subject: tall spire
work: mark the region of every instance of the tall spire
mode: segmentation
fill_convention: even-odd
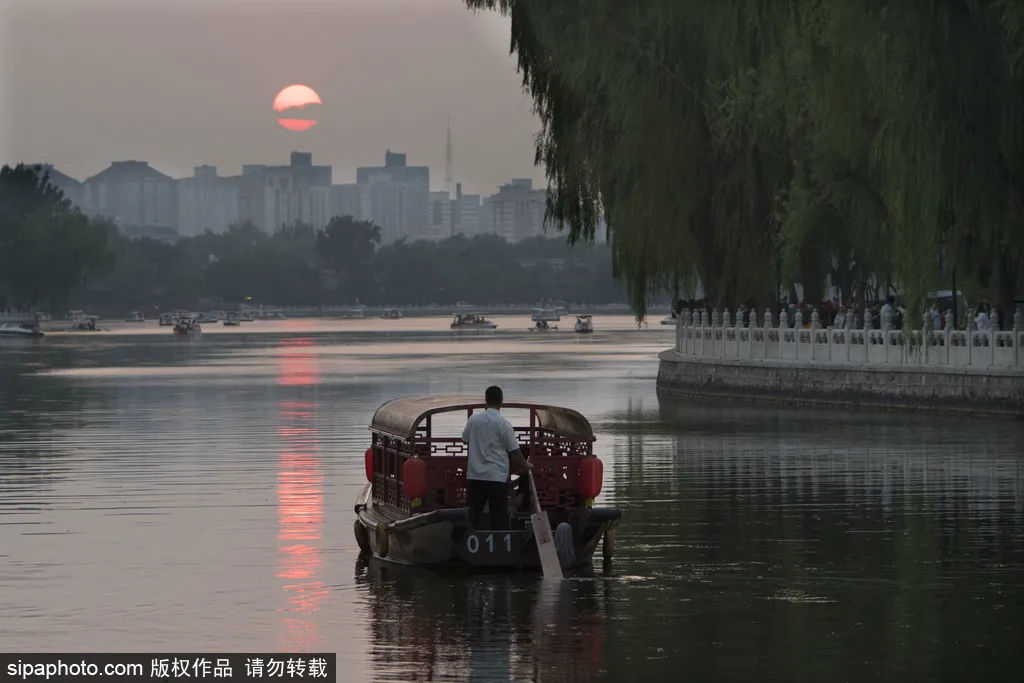
[[[450,112],[449,110],[447,125],[446,154],[446,164],[445,185],[444,190],[447,194],[449,199],[454,198],[455,189],[454,185],[453,168],[453,156],[450,117]]]

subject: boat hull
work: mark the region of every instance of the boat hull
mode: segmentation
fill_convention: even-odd
[[[373,502],[368,483],[359,496],[355,508],[357,518],[356,535],[363,535],[360,545],[377,559],[402,565],[457,568],[473,572],[502,571],[541,572],[541,564],[533,531],[529,527],[498,531],[471,529],[466,508],[448,508],[411,516],[387,505]],[[593,508],[575,516],[572,527],[574,558],[569,569],[589,566],[597,548],[606,534],[617,528],[622,513],[610,508]],[[517,519],[529,519],[528,512],[518,514]]]

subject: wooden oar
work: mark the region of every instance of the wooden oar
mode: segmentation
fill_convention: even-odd
[[[540,506],[531,469],[525,472],[529,482],[533,510],[531,521],[545,580],[560,580],[564,578],[553,537],[551,526],[546,513]]]

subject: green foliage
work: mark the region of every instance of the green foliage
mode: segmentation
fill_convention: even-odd
[[[379,230],[371,224],[339,216],[320,232],[302,224],[286,226],[274,234],[264,234],[250,224],[235,225],[223,234],[206,234],[184,239],[172,245],[150,239],[131,239],[115,233],[109,244],[118,266],[109,274],[78,290],[75,306],[119,315],[131,310],[194,308],[213,298],[235,303],[249,299],[269,305],[306,305],[379,304],[450,304],[460,301],[483,303],[523,303],[549,297],[596,303],[622,301],[622,292],[611,276],[611,255],[608,247],[587,245],[572,248],[563,241],[539,238],[511,245],[497,236],[456,237],[440,242],[401,242],[378,249]]]
[[[109,270],[114,264],[106,245],[112,228],[103,221],[90,219],[72,207],[61,191],[49,183],[48,176],[39,168],[20,165],[13,168],[5,165],[0,171],[0,308],[11,307],[22,309],[46,308],[58,310],[64,307],[74,289],[90,276]]]
[[[623,275],[639,317],[649,290],[699,278],[712,303],[730,306],[741,300],[771,300],[775,282],[799,281],[814,301],[829,274],[847,296],[864,293],[870,280],[901,283],[911,307],[940,282],[937,256],[943,244],[961,281],[976,282],[1007,310],[1023,273],[1024,235],[1024,4],[1009,0],[724,0],[715,3],[692,0],[465,0],[472,9],[497,9],[512,17],[511,47],[543,123],[536,150],[553,186],[548,213],[575,241],[591,239],[600,214],[607,216],[617,273]]]

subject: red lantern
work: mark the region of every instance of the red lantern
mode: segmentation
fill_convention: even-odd
[[[365,474],[367,481],[372,483],[374,470],[373,448],[371,447],[365,451]]]
[[[403,486],[405,494],[410,500],[422,498],[426,495],[428,490],[427,473],[428,468],[426,462],[419,458],[410,458],[403,464]]]
[[[580,469],[579,486],[581,494],[587,499],[592,499],[597,497],[601,491],[603,480],[603,463],[598,457],[585,457],[580,462]]]

